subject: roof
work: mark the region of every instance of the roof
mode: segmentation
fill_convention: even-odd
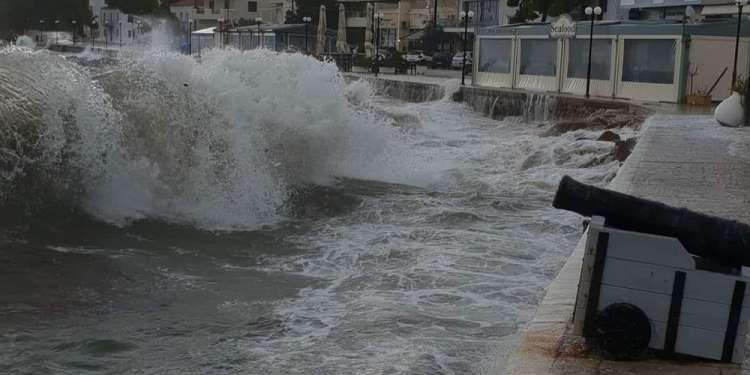
[[[193,7],[203,7],[203,0],[174,0],[170,5],[170,7],[184,7],[188,6]]]
[[[192,34],[214,34],[216,27],[210,27],[208,28],[194,31]]]
[[[275,33],[280,34],[284,33],[305,34],[305,24],[261,24],[260,26],[262,33]],[[258,25],[253,25],[249,26],[244,26],[231,29],[228,32],[250,32],[255,33],[258,29]],[[214,34],[217,27],[211,27],[195,31],[191,34],[199,35],[197,34],[203,35]],[[335,36],[338,32],[334,29],[327,29],[326,34],[330,36]],[[310,28],[308,31],[310,35],[314,35],[317,33],[317,29]]]
[[[720,36],[735,36],[737,20],[731,20],[707,21],[684,25],[678,21],[605,21],[595,22],[594,33],[602,35],[682,35],[683,31],[693,35]],[[480,29],[479,35],[535,35],[540,36],[549,35],[549,23],[519,24],[514,25],[485,27]],[[585,21],[576,21],[576,34],[581,35],[589,35],[589,23]],[[750,36],[750,21],[744,17],[741,32],[742,36]]]

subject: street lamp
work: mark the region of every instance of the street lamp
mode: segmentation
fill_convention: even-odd
[[[308,36],[308,27],[310,23],[312,20],[312,18],[308,16],[303,16],[303,21],[305,25],[305,51],[307,55],[309,55],[308,42],[309,37]]]
[[[108,46],[108,38],[109,34],[108,32],[109,24],[109,20],[105,20],[104,32],[105,50]]]
[[[587,99],[590,95],[591,66],[592,62],[593,31],[594,21],[596,17],[602,14],[602,8],[598,6],[593,8],[589,6],[585,8],[585,14],[590,17],[590,27],[589,40],[588,63],[587,69],[586,92]]]
[[[76,43],[76,26],[77,22],[75,19],[71,21],[72,27],[73,44],[75,45]]]
[[[738,8],[738,14],[735,45],[734,54],[734,59],[732,77],[732,84],[731,88],[734,89],[736,81],[737,75],[737,67],[738,51],[741,26],[743,7],[747,4],[747,0],[734,0]]]
[[[139,18],[136,23],[136,28],[137,29],[133,30],[133,40],[135,43],[136,39],[136,32],[140,32],[140,30],[142,22]]]
[[[96,47],[95,46],[94,31],[97,27],[97,21],[94,19],[93,18],[91,25],[91,38],[92,48]]]
[[[56,19],[54,22],[55,26],[56,44],[60,43],[59,42],[59,28],[58,26],[60,22],[59,19]]]
[[[380,58],[380,44],[381,34],[380,36],[381,30],[381,22],[384,17],[383,11],[378,11],[375,15],[375,19],[377,20],[376,39],[376,49],[374,59],[375,57],[375,63],[373,69],[373,71],[376,77],[379,72]]]
[[[468,26],[469,22],[474,16],[474,12],[470,10],[468,12],[464,11],[460,11],[460,17],[464,22],[464,37],[463,56],[462,67],[461,86],[465,85],[466,66],[466,62],[468,41]]]
[[[692,18],[694,16],[695,12],[694,8],[692,6],[688,5],[685,9],[683,13],[682,24],[682,33],[683,41],[686,47],[688,45],[688,41],[686,37],[686,25],[688,21],[688,19]]]
[[[261,17],[256,17],[255,20],[256,24],[257,22],[258,36],[258,48],[262,48],[262,40],[261,27],[262,21],[263,21]]]
[[[118,31],[119,37],[119,44],[121,48],[122,46],[122,22],[120,19],[119,23],[119,27]]]
[[[42,30],[42,34],[39,40],[40,44],[42,42],[42,38],[44,38],[46,42],[46,36],[45,21],[44,19],[40,19],[39,23]]]

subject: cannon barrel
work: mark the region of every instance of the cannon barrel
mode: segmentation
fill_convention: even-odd
[[[729,267],[750,266],[750,226],[739,222],[699,213],[683,208],[676,208],[657,202],[639,198],[625,194],[587,185],[576,181],[568,176],[564,176],[560,183],[552,205],[556,208],[572,211],[585,216],[601,216],[605,218],[607,226],[625,230],[640,232],[677,238],[689,253]]]

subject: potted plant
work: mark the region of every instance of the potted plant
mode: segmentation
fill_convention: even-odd
[[[711,95],[707,93],[707,91],[703,89],[699,89],[685,96],[685,101],[688,105],[699,106],[708,106],[712,104]]]
[[[747,82],[740,76],[738,76],[733,86],[731,95],[717,106],[714,112],[715,118],[720,125],[731,127],[739,127],[745,122],[745,110],[744,106],[745,102],[745,91]]]

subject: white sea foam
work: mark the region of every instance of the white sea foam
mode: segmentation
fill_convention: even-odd
[[[188,223],[207,228],[250,228],[284,219],[283,206],[291,186],[310,183],[326,184],[334,177],[374,178],[396,182],[415,182],[423,168],[399,139],[403,136],[399,129],[383,125],[382,118],[365,104],[370,94],[368,88],[361,83],[347,84],[334,66],[299,54],[280,54],[265,50],[244,52],[229,50],[204,51],[200,63],[189,57],[158,49],[123,52],[120,62],[96,83],[87,80],[80,70],[60,57],[41,52],[31,53],[5,50],[0,57],[12,66],[8,83],[12,95],[31,102],[32,111],[41,113],[38,123],[44,135],[42,151],[48,160],[40,163],[47,165],[58,163],[61,150],[72,147],[76,150],[75,163],[82,170],[83,208],[105,221],[122,224],[134,219],[148,218]],[[27,73],[28,85],[18,86],[16,69]],[[70,139],[70,129],[80,135],[80,139]]]

